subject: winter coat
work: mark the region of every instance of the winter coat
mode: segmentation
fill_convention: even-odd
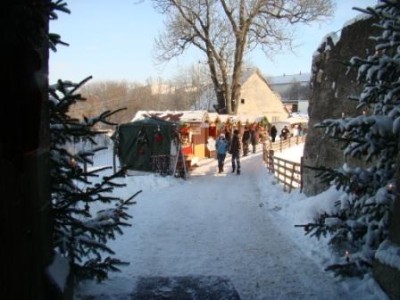
[[[252,145],[256,145],[258,143],[257,132],[254,130],[252,130],[251,133],[251,143]]]
[[[281,131],[281,137],[282,139],[286,139],[289,138],[290,132],[288,128],[286,127],[284,127]]]
[[[247,144],[250,142],[250,131],[246,130],[245,130],[243,134],[242,141],[242,143]]]
[[[272,137],[276,137],[277,134],[277,130],[275,126],[272,126],[270,130],[270,134]]]
[[[226,154],[226,153],[228,150],[228,143],[226,139],[221,137],[217,139],[216,144],[216,150],[218,154]]]
[[[229,153],[231,153],[233,155],[239,155],[241,147],[240,140],[238,135],[234,134],[230,144],[230,148]]]

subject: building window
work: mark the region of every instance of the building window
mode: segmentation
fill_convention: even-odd
[[[245,104],[245,99],[243,97],[241,100],[241,104]]]

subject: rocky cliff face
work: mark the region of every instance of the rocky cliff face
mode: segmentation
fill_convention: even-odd
[[[304,165],[314,167],[322,166],[335,168],[342,165],[345,159],[341,148],[336,141],[324,136],[324,129],[313,128],[314,125],[325,119],[332,118],[339,118],[359,114],[356,110],[357,101],[348,100],[348,96],[357,96],[362,89],[362,86],[358,85],[356,79],[357,74],[356,70],[347,71],[347,66],[344,64],[354,56],[365,57],[374,50],[374,43],[368,37],[372,35],[372,26],[373,20],[370,18],[357,21],[343,28],[339,38],[336,33],[328,34],[315,53],[313,59],[311,85],[313,91],[310,99],[308,112],[310,117],[309,122],[309,129],[304,150]],[[325,190],[328,186],[319,182],[319,178],[315,178],[316,171],[305,168],[303,176],[304,192],[307,196],[315,195]]]

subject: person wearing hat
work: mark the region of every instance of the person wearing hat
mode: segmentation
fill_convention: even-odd
[[[228,143],[226,139],[225,138],[225,134],[223,133],[222,132],[216,142],[216,148],[218,164],[218,169],[219,173],[222,173],[223,171],[224,162],[226,157],[226,155],[228,148]]]

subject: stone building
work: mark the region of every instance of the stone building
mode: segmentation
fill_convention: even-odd
[[[241,82],[240,96],[237,113],[242,119],[248,117],[249,119],[255,116],[260,117],[266,117],[271,122],[277,122],[285,120],[289,117],[289,113],[285,108],[280,98],[280,96],[271,89],[269,84],[265,78],[261,74],[259,70],[248,70],[243,74]]]
[[[311,73],[303,73],[301,72],[297,74],[284,74],[280,76],[271,76],[266,78],[268,82],[273,91],[279,94],[282,102],[286,108],[290,113],[299,113],[305,115],[307,114],[310,94],[311,94],[310,81]]]
[[[261,118],[266,117],[269,122],[278,122],[286,120],[289,116],[289,112],[285,107],[278,93],[277,93],[271,88],[269,82],[264,77],[258,69],[252,69],[252,68],[244,71],[241,77],[240,84],[240,93],[237,114],[241,120],[253,120],[256,118]],[[203,93],[198,107],[202,110],[206,110],[210,111],[210,107],[214,107],[218,104],[213,90],[211,87]]]

